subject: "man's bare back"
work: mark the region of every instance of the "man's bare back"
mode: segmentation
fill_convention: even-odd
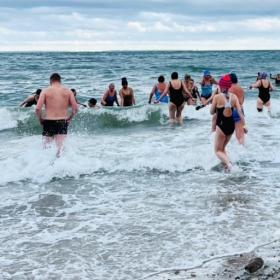
[[[51,86],[43,90],[38,101],[36,109],[36,113],[39,120],[43,128],[43,132],[42,134],[45,138],[45,146],[53,140],[55,140],[58,149],[57,156],[60,156],[63,147],[63,143],[66,137],[67,133],[68,126],[71,120],[78,111],[78,106],[72,91],[61,84],[61,78],[59,74],[55,73],[50,77]],[[70,116],[68,116],[68,108],[70,105],[72,109],[72,112]],[[45,114],[43,118],[42,114],[42,109],[45,104]]]
[[[72,92],[68,89],[57,83],[57,84],[52,85],[44,90],[43,89],[42,95],[39,100],[37,106],[38,109],[42,108],[43,105],[45,105],[46,111],[45,115],[43,119],[50,120],[65,120],[69,118],[68,115],[68,107],[76,103]]]

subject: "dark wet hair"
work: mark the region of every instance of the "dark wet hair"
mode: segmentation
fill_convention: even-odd
[[[164,76],[162,75],[161,74],[158,78],[158,82],[161,83],[163,83],[165,80]]]
[[[237,82],[238,84],[238,79],[236,74],[234,73],[232,73],[230,74],[231,82],[236,84]]]
[[[37,89],[35,93],[35,95],[39,95],[38,96],[41,94],[42,90],[43,89]]]
[[[178,75],[179,77],[178,72],[173,72],[171,75],[171,79],[173,80],[178,79]]]
[[[190,80],[191,79],[191,75],[187,74],[185,74],[184,79],[187,80],[187,79]]]
[[[121,83],[123,87],[124,86],[126,85],[127,87],[128,83],[127,79],[128,78],[124,77],[121,79]]]
[[[75,89],[73,88],[71,90],[73,93],[75,97],[77,93]]]
[[[61,80],[61,76],[57,73],[53,73],[50,77],[50,82],[60,82]]]
[[[194,82],[194,79],[191,78],[188,80]]]
[[[97,102],[98,101],[94,98],[90,98],[92,99],[89,99],[88,103],[91,105],[95,106]]]

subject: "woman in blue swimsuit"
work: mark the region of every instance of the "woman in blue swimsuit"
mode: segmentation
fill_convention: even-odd
[[[154,85],[154,86],[150,94],[149,100],[149,104],[151,104],[153,96],[155,95],[155,101],[158,101],[161,95],[164,91],[167,85],[165,82],[165,79],[163,75],[162,75],[158,77],[158,84]],[[167,103],[169,102],[169,98],[167,95],[163,97],[160,102],[163,103]]]
[[[112,82],[109,86],[109,87],[105,93],[102,98],[101,103],[104,106],[114,106],[114,103],[116,103],[118,107],[119,105],[118,99],[117,96],[117,91],[115,90],[115,86]]]

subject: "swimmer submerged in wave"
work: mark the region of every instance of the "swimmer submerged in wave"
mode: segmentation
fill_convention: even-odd
[[[262,112],[263,110],[263,106],[265,106],[268,108],[268,112],[270,116],[271,114],[271,108],[270,93],[273,89],[272,85],[271,85],[270,81],[267,80],[267,73],[263,72],[261,75],[261,79],[259,80],[255,83],[250,86],[250,89],[254,88],[258,88],[259,92],[257,103],[257,110],[258,112]]]
[[[227,144],[228,144],[235,129],[235,125],[233,115],[233,109],[237,110],[244,124],[244,129],[247,134],[247,130],[245,126],[245,120],[237,97],[233,94],[229,92],[229,88],[230,88],[232,84],[230,75],[225,75],[219,80],[219,85],[221,92],[214,96],[210,111],[212,115],[217,113],[215,142],[214,146],[217,157],[222,161],[225,166],[225,169],[229,171],[231,169],[232,165],[227,154],[226,149]]]
[[[154,86],[150,94],[149,101],[148,103],[151,104],[153,96],[155,95],[155,101],[158,101],[160,97],[164,91],[167,85],[165,82],[165,79],[163,75],[162,75],[158,77],[158,83],[155,85]],[[167,103],[169,102],[169,98],[167,95],[163,97],[160,102],[163,103]]]
[[[60,156],[63,149],[64,142],[66,138],[67,134],[68,126],[75,115],[78,111],[78,106],[72,91],[61,84],[61,78],[59,74],[55,73],[50,76],[50,86],[43,90],[38,101],[36,109],[36,114],[43,128],[44,148],[46,148],[54,140],[57,148],[57,157]],[[70,116],[68,116],[68,107],[71,106],[72,112]],[[42,116],[42,109],[45,105],[45,117]]]
[[[20,105],[20,107],[30,107],[37,104],[38,101],[41,93],[42,91],[41,89],[37,89],[35,93],[26,98]]]
[[[97,104],[97,100],[94,98],[92,98],[88,100],[88,107],[92,109],[99,109],[100,108]]]
[[[171,75],[171,80],[160,97],[156,103],[160,102],[164,96],[165,96],[169,93],[170,100],[169,107],[169,112],[170,122],[173,123],[178,122],[176,123],[182,124],[183,120],[181,115],[184,108],[185,102],[185,98],[183,92],[184,90],[188,96],[193,100],[193,98],[191,94],[181,80],[179,80],[178,73],[174,71]]]

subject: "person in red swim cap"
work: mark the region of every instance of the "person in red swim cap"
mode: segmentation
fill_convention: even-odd
[[[230,171],[232,166],[226,151],[226,146],[230,140],[235,128],[235,125],[232,112],[235,107],[245,125],[245,120],[237,97],[229,92],[229,88],[230,88],[232,84],[230,75],[224,75],[219,82],[220,92],[214,96],[210,111],[212,115],[217,114],[216,127],[216,131],[215,142],[214,147],[216,155],[222,162],[224,164],[227,171]]]

